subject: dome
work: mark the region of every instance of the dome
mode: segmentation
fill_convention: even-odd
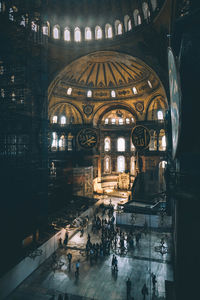
[[[54,95],[58,94],[64,97],[87,97],[88,90],[90,90],[92,99],[102,99],[132,97],[136,95],[142,94],[146,91],[148,91],[158,86],[159,80],[153,71],[139,59],[126,54],[112,51],[98,51],[80,58],[76,60],[63,69],[63,71],[58,75],[50,86],[49,95],[50,97],[53,90]],[[71,89],[69,95],[69,89]]]

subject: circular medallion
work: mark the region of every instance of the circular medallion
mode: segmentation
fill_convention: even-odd
[[[144,105],[143,102],[137,102],[135,105],[137,111],[141,113],[141,111],[142,113],[144,109]]]
[[[98,141],[98,135],[96,130],[88,128],[84,129],[83,129],[78,133],[77,138],[78,143],[82,148],[87,149],[91,149],[95,147]]]
[[[132,131],[132,140],[133,144],[136,148],[138,150],[142,150],[148,147],[148,146],[150,142],[150,136],[149,129],[141,125],[137,125],[139,126],[135,126]]]
[[[83,110],[86,116],[88,116],[92,114],[93,110],[93,106],[89,104],[83,106]]]
[[[168,47],[168,65],[169,77],[170,97],[170,105],[171,117],[172,137],[172,154],[173,160],[176,156],[179,141],[180,129],[181,124],[180,123],[180,116],[181,98],[180,85],[180,81],[178,75],[176,63],[172,50]]]

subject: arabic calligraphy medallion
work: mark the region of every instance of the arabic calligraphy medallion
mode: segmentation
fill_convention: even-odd
[[[96,130],[89,128],[85,128],[80,131],[77,136],[77,140],[80,146],[85,149],[89,150],[95,147],[98,141],[98,135]]]
[[[150,142],[150,136],[149,129],[141,125],[137,125],[139,126],[135,126],[132,131],[132,140],[133,144],[136,148],[138,151],[147,148]]]

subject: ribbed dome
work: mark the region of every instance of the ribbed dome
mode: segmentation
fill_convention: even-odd
[[[142,80],[146,80],[149,76],[150,73],[148,69],[143,65],[130,56],[117,53],[103,51],[103,52],[94,53],[87,56],[83,58],[77,60],[71,64],[65,69],[63,78],[62,79],[62,83],[69,85],[75,85],[78,87],[106,88],[119,87],[123,87],[135,84]]]

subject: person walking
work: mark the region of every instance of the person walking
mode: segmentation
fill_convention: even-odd
[[[148,289],[145,283],[142,288],[141,292],[143,296],[143,300],[147,299],[146,298],[146,295],[148,295]]]
[[[79,274],[80,262],[80,260],[77,260],[76,265],[75,277],[78,278]]]
[[[71,269],[71,265],[72,255],[73,254],[69,253],[67,255],[68,260],[69,270]]]
[[[129,276],[126,282],[127,294],[127,300],[129,300],[131,296],[131,282]]]
[[[156,277],[156,276],[153,272],[152,275],[152,280],[153,290],[155,290],[156,282],[157,282]]]

